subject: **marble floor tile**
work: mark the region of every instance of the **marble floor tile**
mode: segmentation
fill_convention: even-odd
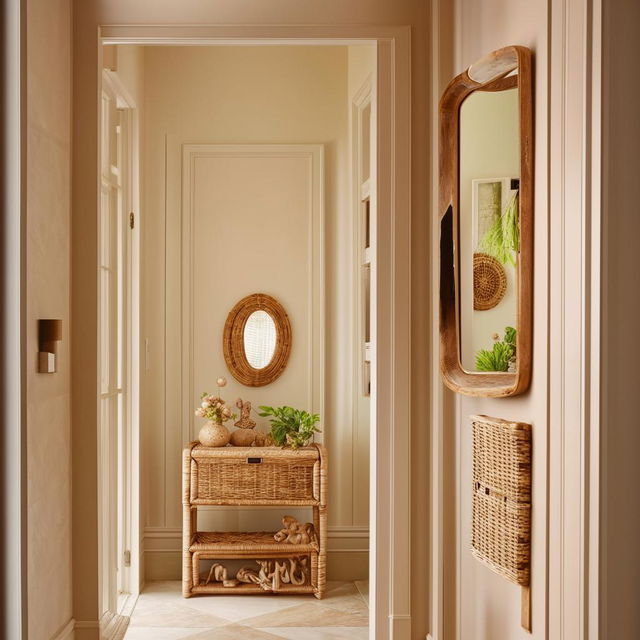
[[[369,636],[369,631],[367,627],[284,627],[276,628],[264,628],[259,630],[273,634],[277,637],[289,640],[368,640]]]
[[[225,626],[199,632],[193,635],[188,635],[185,640],[279,640],[283,637],[271,633],[267,630],[261,630],[241,625],[234,624]]]
[[[364,599],[368,608],[369,605],[369,584],[368,580],[366,581],[355,581],[355,584],[363,599]]]
[[[309,601],[311,596],[285,596],[266,594],[255,596],[194,596],[187,600],[189,606],[202,612],[217,616],[223,617],[231,622],[236,622],[251,617],[277,612]]]
[[[365,606],[363,611],[354,613],[341,611],[332,607],[318,605],[314,603],[307,603],[260,616],[245,619],[241,622],[245,625],[257,628],[272,627],[318,627],[325,626],[358,627],[368,625],[368,611]]]
[[[183,640],[193,635],[195,630],[191,628],[149,627],[133,627],[129,626],[123,640]]]
[[[159,603],[145,601],[141,596],[130,617],[129,627],[158,627],[187,628],[191,627],[200,628],[209,628],[228,624],[230,620],[208,613],[203,612],[186,604],[170,602]]]
[[[270,594],[251,596],[196,596],[186,599],[182,597],[180,581],[149,582],[135,604],[125,640],[241,640],[274,640],[278,638],[301,640],[342,639],[363,640],[368,638],[368,583],[328,582],[325,598],[319,600],[308,595],[295,595],[285,596]]]

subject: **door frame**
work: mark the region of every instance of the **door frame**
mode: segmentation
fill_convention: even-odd
[[[377,312],[372,320],[376,344],[377,365],[371,388],[378,390],[372,408],[372,424],[376,425],[371,442],[371,551],[370,555],[371,637],[379,638],[409,639],[411,626],[411,575],[407,569],[411,564],[410,374],[411,354],[410,312],[411,210],[410,28],[377,26],[136,26],[101,26],[97,35],[97,74],[102,72],[102,44],[204,45],[208,44],[315,45],[378,44],[377,134],[378,154],[377,162],[378,212],[375,229],[377,256],[373,279]],[[98,263],[90,247],[74,264],[74,272]],[[95,336],[88,332],[76,337],[76,347],[96,351]],[[92,206],[92,190],[86,189],[75,199],[74,210]],[[79,220],[80,227],[86,225],[88,234],[95,233],[95,221]],[[75,180],[79,177],[92,167],[76,170]],[[85,283],[84,288],[90,300],[93,294]],[[97,206],[97,193],[93,202]],[[89,126],[90,118],[83,124]]]
[[[123,343],[122,347],[124,403],[116,453],[118,469],[117,492],[117,509],[111,515],[108,526],[113,530],[120,524],[122,530],[117,532],[116,557],[112,559],[116,563],[119,573],[115,584],[135,600],[140,590],[140,467],[139,404],[140,316],[139,293],[140,269],[140,236],[139,115],[138,106],[115,71],[104,69],[101,75],[101,92],[106,90],[116,100],[116,108],[124,113],[122,125],[126,130],[122,149],[123,197],[123,209],[118,234],[122,250],[122,287]],[[121,614],[127,607],[127,600],[116,603],[116,609],[111,614]],[[125,550],[130,552],[130,563],[126,563],[124,559]],[[130,213],[134,215],[132,227],[129,218]],[[99,477],[98,482],[103,483],[105,478]]]

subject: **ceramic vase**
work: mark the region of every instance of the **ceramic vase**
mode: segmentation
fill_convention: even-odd
[[[209,421],[200,430],[198,438],[201,444],[208,447],[223,447],[228,444],[231,436],[229,430],[222,424]]]

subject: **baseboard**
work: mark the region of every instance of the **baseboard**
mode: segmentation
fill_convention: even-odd
[[[389,615],[389,636],[390,640],[410,640],[411,636],[411,615]]]
[[[67,621],[67,622],[50,640],[74,640],[74,636],[75,620],[72,618]]]
[[[99,621],[84,621],[76,620],[74,627],[73,640],[100,640],[100,626]]]
[[[337,526],[328,528],[327,579],[340,581],[363,580],[368,578],[369,558],[369,531],[367,527]],[[142,546],[144,557],[144,581],[165,580],[180,580],[182,569],[182,530],[178,528],[146,527],[144,533],[144,537]]]

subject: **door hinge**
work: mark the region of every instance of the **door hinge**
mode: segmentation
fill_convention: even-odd
[[[131,212],[129,218],[129,223],[130,229],[134,229],[135,225],[135,216],[133,212]]]
[[[125,567],[129,567],[131,563],[131,554],[130,550],[125,550],[123,556],[124,554],[124,565]]]

